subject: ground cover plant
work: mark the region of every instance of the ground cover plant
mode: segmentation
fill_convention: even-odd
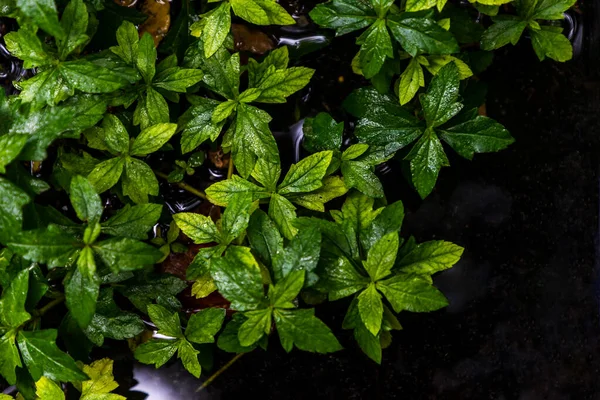
[[[206,372],[214,354],[232,353],[232,357],[281,345],[284,349],[326,353],[360,350],[376,364],[402,323],[403,312],[432,312],[449,304],[431,276],[458,263],[464,248],[441,239],[419,243],[401,227],[405,211],[400,199],[388,199],[379,174],[391,159],[403,167],[394,179],[407,181],[422,199],[434,191],[442,167],[450,167],[447,151],[471,160],[478,153],[502,151],[515,140],[501,124],[485,115],[485,88],[478,77],[493,60],[493,50],[528,39],[540,60],[568,61],[572,56],[571,42],[561,33],[562,14],[575,4],[575,0],[480,0],[467,3],[439,0],[336,0],[309,6],[310,21],[272,0],[185,1],[173,4],[173,12],[152,1],[117,4],[109,0],[3,0],[0,15],[15,28],[2,36],[6,48],[29,72],[0,92],[0,374],[5,385],[15,385],[20,399],[59,399],[65,397],[120,399],[110,359],[96,356],[98,350],[122,341],[137,361],[159,367],[168,362],[180,362],[195,378]],[[347,60],[359,84],[338,104],[307,109],[297,106],[299,98],[310,96],[311,82],[321,71],[304,65],[304,56],[284,45],[277,46],[261,29],[310,23],[337,36],[351,35],[356,44]],[[293,104],[293,122],[303,120],[303,139],[294,156],[283,152],[270,124]],[[335,327],[319,312],[321,303],[342,302],[346,311]],[[196,199],[189,206],[172,207],[169,199],[174,189]],[[328,48],[305,52],[329,51],[342,39],[333,38]],[[259,36],[262,45],[247,45]]]

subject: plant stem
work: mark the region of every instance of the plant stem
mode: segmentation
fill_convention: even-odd
[[[62,303],[65,299],[65,297],[62,293],[61,295],[44,306],[38,310],[37,310],[36,314],[36,318],[40,318],[41,317],[51,309],[57,305]]]
[[[234,164],[232,156],[231,158],[230,156],[228,168],[227,179],[231,179],[231,178],[233,174],[234,168]]]
[[[196,392],[200,392],[207,388],[216,378],[217,378],[246,353],[239,353],[228,362],[222,367],[208,378],[196,391]]]
[[[207,197],[205,193],[183,182],[175,182],[177,183],[173,183],[182,189],[187,191],[207,201]],[[155,174],[160,177],[166,180],[168,179],[168,175],[161,172],[154,170]]]

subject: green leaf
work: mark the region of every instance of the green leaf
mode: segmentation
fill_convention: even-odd
[[[278,282],[286,277],[291,273],[297,271],[307,271],[306,282],[307,286],[311,286],[318,280],[318,276],[313,272],[317,267],[320,255],[321,239],[321,233],[315,226],[300,229],[295,237],[291,240],[283,252],[280,250],[273,254],[272,264],[272,268],[274,279]]]
[[[53,329],[46,329],[35,331],[20,331],[17,340],[19,349],[24,362],[33,379],[37,381],[43,376],[53,380],[65,382],[75,382],[85,380],[88,378],[78,367],[70,356],[63,352],[56,346],[55,342],[57,335],[57,331]]]
[[[111,51],[119,56],[128,64],[132,65],[137,62],[139,39],[138,32],[134,24],[129,21],[123,21],[117,30],[116,37],[119,46],[114,46],[110,48]]]
[[[232,316],[232,320],[228,323],[223,331],[219,336],[217,344],[220,349],[227,352],[236,353],[243,353],[251,351],[257,347],[258,343],[248,347],[245,347],[240,344],[238,333],[241,326],[247,318],[241,313],[236,313]]]
[[[211,120],[214,125],[216,125],[225,120],[232,114],[237,107],[237,102],[232,100],[227,101],[219,104],[214,110],[211,117]]]
[[[370,164],[359,161],[346,161],[341,164],[341,169],[344,179],[344,183],[347,188],[355,188],[363,193],[368,194],[374,197],[384,197],[383,187],[379,179],[373,171],[375,169]]]
[[[145,97],[141,96],[138,100],[137,106],[134,112],[134,125],[140,125],[140,129],[145,129],[151,126],[161,123],[169,123],[169,110],[168,105],[163,95],[159,93],[151,87],[148,86]]]
[[[262,93],[260,89],[256,88],[249,88],[242,92],[238,98],[238,101],[241,102],[246,103],[250,103],[256,101],[256,99],[260,97],[261,93]]]
[[[204,43],[200,40],[196,45],[192,45],[188,50],[184,62],[185,66],[202,70],[204,74],[202,80],[213,91],[228,99],[236,99],[239,93],[240,61],[239,53],[231,54],[225,48],[221,47],[208,59],[204,54]]]
[[[282,346],[288,353],[294,345],[299,349],[305,351],[321,353],[330,353],[343,349],[329,328],[320,320],[314,316],[314,309],[284,310],[279,309],[274,312],[276,325]]]
[[[377,363],[381,365],[382,354],[382,350],[380,341],[379,337],[372,334],[363,324],[354,329],[354,337],[363,352],[370,358]]]
[[[63,77],[67,80],[68,84],[77,89],[87,93],[109,93],[130,85],[129,81],[114,71],[84,59],[65,62],[59,65],[59,70]]]
[[[203,15],[204,25],[201,37],[204,43],[204,53],[206,58],[211,57],[223,44],[230,30],[231,25],[230,2],[223,2],[222,4],[210,12]]]
[[[58,16],[54,0],[15,0],[16,5],[23,14],[32,19],[34,23],[53,36],[58,39],[62,39],[64,36],[64,32],[58,20]]]
[[[355,133],[360,141],[373,145],[392,146],[396,149],[402,148],[415,140],[422,132],[420,122],[409,112],[398,104],[398,100],[388,95],[382,95],[374,88],[365,88],[354,91],[343,103],[344,108],[356,117],[360,118],[356,126]]]
[[[147,305],[160,296],[165,297],[174,296],[181,292],[187,286],[186,282],[172,275],[151,275],[149,276],[139,277],[135,282],[130,282],[128,286],[119,290],[132,302],[136,308],[145,313],[147,312]]]
[[[214,286],[214,283],[211,277],[206,277],[206,275],[209,271],[211,258],[221,256],[228,246],[220,244],[219,245],[206,247],[201,247],[186,271],[186,278],[190,280],[203,278],[211,282],[210,286]]]
[[[258,87],[260,94],[255,100],[256,102],[269,103],[285,103],[287,97],[305,87],[309,82],[315,71],[314,69],[302,67],[294,67],[275,71],[267,74],[261,81]]]
[[[182,337],[180,320],[178,313],[173,313],[158,304],[150,304],[147,308],[149,317],[158,329],[158,333],[166,336],[177,337]]]
[[[412,181],[421,198],[424,198],[430,194],[434,187],[441,167],[445,166],[449,166],[449,162],[445,154],[440,141],[434,132],[428,129],[406,157],[410,162]]]
[[[225,317],[225,309],[213,308],[207,308],[192,315],[189,320],[185,332],[186,338],[191,342],[199,344],[212,343],[215,341],[215,336],[221,328]]]
[[[281,183],[278,188],[278,193],[282,195],[300,192],[309,192],[317,189],[322,186],[322,180],[326,173],[333,155],[332,151],[323,151],[306,157],[296,164],[292,165],[289,171]]]
[[[390,233],[400,231],[404,217],[404,208],[401,201],[397,201],[383,208],[383,210],[379,209],[374,213],[365,213],[369,216],[365,218],[364,225],[361,222],[361,227],[364,226],[364,230],[361,233],[360,241],[363,248],[369,249],[386,235]]]
[[[324,274],[320,277],[322,286],[327,289],[330,302],[331,301],[337,300],[351,295],[365,288],[369,283],[369,279],[359,274],[351,263],[346,257],[342,256],[333,257],[329,256],[321,255],[321,262],[324,266]]]
[[[377,335],[380,330],[383,317],[383,305],[381,297],[374,284],[370,284],[367,288],[358,295],[358,308],[361,320],[362,320],[365,326],[373,335]]]
[[[243,347],[247,347],[251,346],[260,340],[262,336],[269,333],[271,329],[272,319],[272,309],[268,308],[253,311],[249,311],[243,314],[248,318],[240,327],[238,333],[239,344]]]
[[[417,58],[411,58],[411,60],[406,68],[401,75],[399,85],[399,96],[400,104],[403,105],[409,102],[415,95],[418,91],[420,87],[424,87],[425,83],[423,70],[420,64],[417,60]]]
[[[342,161],[354,160],[363,154],[368,150],[369,146],[366,144],[362,144],[358,143],[360,144],[355,144],[348,147],[342,154],[342,158],[341,156]]]
[[[163,123],[154,125],[143,130],[136,138],[131,146],[130,154],[136,156],[145,156],[158,150],[175,134],[177,128],[177,124],[167,123]]]
[[[343,180],[337,176],[330,176],[323,179],[323,186],[320,188],[292,199],[293,202],[306,208],[311,210],[323,212],[325,211],[324,204],[338,197],[342,196],[348,192],[348,189]]]
[[[113,187],[118,181],[122,174],[125,164],[125,159],[120,157],[116,157],[97,164],[88,176],[88,179],[98,193],[102,193]]]
[[[26,269],[19,272],[12,280],[9,286],[5,286],[3,289],[2,296],[0,299],[0,326],[11,328],[17,328],[31,318],[31,315],[26,311],[25,306],[28,291],[29,279],[29,270]]]
[[[65,395],[63,391],[60,386],[50,379],[43,376],[35,383],[37,399],[42,400],[65,400]]]
[[[67,5],[64,10],[61,21],[61,26],[65,34],[62,40],[57,41],[60,59],[64,60],[65,58],[77,48],[85,43],[89,40],[89,36],[86,33],[88,26],[88,14],[86,6],[82,0],[71,0]]]
[[[24,61],[24,67],[29,68],[43,66],[52,64],[54,58],[45,51],[41,41],[33,30],[24,28],[22,28],[17,31],[10,32],[4,36],[6,47],[13,56]]]
[[[296,207],[288,200],[284,197],[278,194],[272,194],[269,205],[268,214],[277,226],[279,230],[285,238],[290,239],[294,237],[298,231],[296,227],[294,227],[293,223],[296,218]]]
[[[457,66],[453,63],[449,63],[441,69],[437,75],[432,80],[428,88],[427,93],[421,97],[421,102],[428,127],[436,127],[446,122],[455,115],[462,109],[463,105],[458,102],[460,81]]]
[[[114,272],[138,269],[145,265],[153,264],[161,258],[162,254],[159,250],[148,244],[129,238],[111,238],[94,244],[93,249],[99,255],[106,265],[110,267]]]
[[[221,228],[224,235],[223,240],[226,244],[230,243],[242,233],[247,228],[250,216],[250,210],[252,203],[252,198],[250,194],[246,193],[242,193],[232,197],[232,198],[224,212],[221,221]]]
[[[368,28],[357,40],[357,44],[361,45],[359,56],[360,67],[365,78],[369,79],[375,76],[380,71],[387,57],[393,58],[393,51],[392,42],[386,26],[385,20],[379,18],[375,23]]]
[[[100,220],[103,210],[101,200],[91,183],[86,178],[76,174],[71,180],[70,189],[70,199],[74,209],[79,219],[92,224]]]
[[[154,339],[145,343],[144,343],[137,347],[134,353],[135,359],[145,364],[154,364],[156,368],[158,368],[165,364],[177,351],[179,340],[165,339]]]
[[[433,311],[444,307],[449,304],[443,294],[431,285],[429,281],[421,277],[412,275],[397,275],[387,280],[378,282],[377,287],[385,296],[397,313],[403,310],[407,310],[413,312],[424,312]]]
[[[535,6],[532,12],[530,19],[557,20],[562,20],[564,17],[564,12],[571,8],[576,2],[576,0],[541,0],[534,2]]]
[[[147,239],[147,234],[158,221],[162,211],[162,205],[158,204],[142,204],[133,206],[127,205],[119,210],[115,215],[102,224],[102,232],[114,236],[118,236],[141,240]]]
[[[196,278],[192,286],[191,291],[192,295],[198,299],[207,297],[218,289],[214,281],[214,280],[209,273],[204,273]]]
[[[5,174],[6,172],[5,167],[9,165],[19,154],[25,145],[27,141],[28,137],[27,135],[17,134],[19,135],[10,135],[0,136],[0,174]]]
[[[251,58],[248,61],[248,70],[249,88],[255,88],[260,84],[267,74],[274,70],[281,70],[286,69],[289,63],[289,52],[287,46],[282,46],[269,52],[268,54],[260,64],[255,60]]]
[[[309,14],[312,20],[320,26],[336,30],[336,36],[340,36],[366,27],[372,24],[375,20],[376,16],[375,11],[368,1],[360,0],[334,0],[326,3],[317,5]]]
[[[342,207],[342,213],[343,221],[348,221],[353,227],[353,231],[358,233],[360,237],[364,236],[364,232],[368,227],[371,228],[374,224],[373,222],[376,218],[384,209],[383,207],[373,211],[374,200],[376,199],[353,190],[346,199]],[[380,238],[378,238],[369,242],[362,243],[364,248],[368,249]],[[341,223],[341,221],[336,220],[337,223]]]
[[[220,236],[216,226],[210,217],[204,215],[192,213],[177,213],[173,217],[178,226],[183,232],[185,234],[197,244],[201,244],[215,242],[220,242]]]
[[[17,332],[16,330],[11,330],[0,337],[0,374],[9,384],[13,385],[17,382],[17,377],[15,371],[16,367],[22,367],[21,358],[15,341]]]
[[[158,182],[151,168],[144,162],[134,158],[128,158],[125,165],[125,173],[123,181],[123,194],[130,197],[135,203],[148,203],[148,195],[158,196],[159,188]]]
[[[224,257],[214,258],[211,262],[211,273],[220,292],[223,296],[231,302],[231,308],[240,311],[245,311],[255,309],[261,306],[264,301],[264,294],[261,271],[249,248],[243,247],[235,246],[229,248]]]
[[[198,102],[188,109],[179,119],[178,123],[179,129],[183,131],[181,139],[181,149],[184,154],[192,151],[205,141],[209,139],[215,142],[222,129],[224,123],[212,124],[211,118],[215,109],[220,103],[216,101],[203,98],[198,98]]]
[[[73,236],[65,233],[55,225],[50,225],[45,229],[41,229],[21,232],[13,236],[6,244],[9,248],[27,260],[37,262],[47,263],[49,267],[63,266],[74,261],[72,258],[76,251],[76,247],[79,243]]]
[[[81,383],[81,396],[80,400],[126,400],[125,397],[115,394],[109,393],[119,387],[118,383],[114,380],[113,371],[113,360],[104,357],[103,359],[97,360],[88,365],[83,365],[83,370],[91,379]]]
[[[414,57],[420,52],[431,54],[450,54],[459,52],[459,48],[458,44],[451,33],[439,26],[435,20],[423,17],[418,13],[408,13],[389,15],[387,19],[387,24],[394,37],[409,54]]]
[[[235,123],[235,128],[231,153],[237,170],[242,177],[248,177],[254,168],[257,158],[264,158],[274,163],[279,164],[278,149],[268,125],[272,118],[264,111],[243,103],[238,105],[237,116]]]
[[[269,290],[269,299],[273,307],[278,308],[295,308],[295,306],[292,302],[299,294],[304,285],[305,279],[305,271],[301,269],[292,271],[282,276],[284,276],[278,283]]]
[[[549,27],[542,27],[541,30],[530,30],[532,43],[534,50],[541,62],[547,57],[559,62],[564,62],[572,59],[573,53],[572,45],[568,38],[561,33],[553,30]]]
[[[407,254],[398,260],[395,267],[400,269],[401,272],[409,274],[428,275],[451,268],[454,264],[458,262],[464,250],[463,248],[452,243],[443,241],[429,241],[418,245]]]
[[[368,251],[367,260],[362,263],[371,278],[374,282],[387,277],[390,273],[395,261],[399,246],[399,238],[397,232],[390,232],[377,241]],[[377,334],[377,332],[373,332],[373,334]]]
[[[231,5],[235,14],[247,21],[259,25],[291,25],[295,23],[294,19],[286,12],[284,8],[277,3],[271,0],[230,0]]]
[[[430,9],[431,8],[437,5],[438,1],[439,0],[407,0],[406,5],[406,11],[409,12],[413,12]]]
[[[190,87],[201,81],[203,74],[201,70],[195,69],[185,69],[177,67],[172,67],[158,73],[153,82],[153,86],[159,88],[170,91],[184,93]]]
[[[102,346],[105,337],[116,340],[122,340],[132,338],[141,333],[146,328],[140,317],[136,314],[122,311],[116,304],[113,299],[113,292],[112,288],[106,288],[101,290],[97,300],[96,313],[93,317],[91,322],[84,330],[85,336],[97,346]],[[160,293],[160,288],[155,287],[155,293]],[[137,288],[133,287],[129,290],[134,290]]]
[[[253,201],[270,197],[271,194],[264,188],[256,185],[234,174],[232,178],[222,181],[213,184],[207,188],[206,193],[210,202],[216,205],[226,207],[234,196],[239,193],[250,193]]]
[[[29,140],[20,154],[18,159],[29,160],[45,160],[47,147],[64,132],[68,132],[73,135],[96,124],[104,115],[107,103],[105,98],[91,95],[77,95],[64,102],[59,106],[51,107],[26,113],[17,113],[9,134],[29,134]]]
[[[275,224],[265,212],[259,209],[253,212],[250,218],[247,233],[251,248],[268,268],[273,264],[273,259],[283,248],[283,240]]]
[[[12,239],[13,233],[21,230],[23,218],[22,209],[30,200],[29,196],[11,182],[1,177],[0,178],[0,242],[5,244]]]
[[[515,141],[508,131],[500,124],[492,119],[482,116],[477,116],[475,119],[463,122],[454,126],[444,129],[438,131],[441,139],[447,143],[462,156],[470,160],[473,158],[474,153],[495,152],[505,149]]]
[[[155,73],[155,65],[157,54],[152,36],[147,32],[142,35],[142,36],[138,44],[138,53],[135,62],[136,66],[146,83],[151,83]]]
[[[194,348],[187,340],[178,340],[178,358],[180,358],[184,366],[194,377],[199,378],[201,373],[201,366],[198,360],[199,351]]]
[[[342,144],[342,137],[344,129],[344,122],[337,123],[328,113],[321,112],[313,118],[307,118],[304,120],[303,129],[304,136],[303,145],[308,151],[315,153],[319,151],[332,150],[336,150],[340,148]]]
[[[494,24],[489,27],[483,34],[481,38],[481,49],[490,51],[504,46],[509,43],[515,45],[519,40],[523,32],[527,25],[528,22],[514,16],[503,16],[494,19]]]
[[[125,127],[119,118],[112,114],[107,114],[102,121],[102,128],[101,139],[107,149],[111,151],[112,154],[116,155],[129,153],[129,135]]]
[[[96,310],[96,303],[98,299],[100,284],[100,280],[96,273],[96,266],[93,252],[89,247],[85,247],[81,252],[77,262],[77,267],[72,270],[67,276],[64,281],[66,302],[68,309],[75,320],[81,328],[87,327],[91,322]]]
[[[354,335],[355,339],[364,353],[370,358],[379,364],[381,363],[382,351],[380,340],[380,334],[374,335],[367,329],[360,316],[358,306],[358,299],[354,298],[351,303],[344,319],[342,327],[345,329],[354,329]],[[384,312],[388,308],[384,306],[383,308]]]
[[[281,168],[279,163],[274,163],[269,160],[265,160],[264,158],[259,158],[252,172],[251,176],[259,183],[264,186],[267,191],[271,192],[275,192],[281,173]]]
[[[370,0],[370,2],[374,9],[376,10],[377,14],[380,18],[384,18],[391,6],[393,5],[394,1],[392,0]]]

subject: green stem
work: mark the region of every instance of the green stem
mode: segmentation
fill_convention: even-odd
[[[22,324],[20,328],[24,328],[26,325],[31,324],[35,327],[40,320],[42,316],[46,314],[50,310],[56,306],[64,302],[65,298],[64,294],[60,294],[59,296],[51,301],[41,308],[33,311],[32,312],[33,317],[24,323]]]
[[[196,392],[200,392],[207,388],[216,378],[217,378],[230,367],[246,353],[239,353],[228,362],[222,367],[208,378],[196,391]]]
[[[231,158],[230,156],[228,168],[227,179],[231,179],[231,178],[233,174],[234,168],[234,164],[232,156]]]
[[[39,318],[41,317],[46,313],[57,305],[61,304],[65,299],[65,295],[61,294],[57,298],[48,303],[44,306],[38,310],[35,313],[37,317],[35,318]]]
[[[207,197],[205,193],[183,182],[175,182],[177,183],[173,183],[182,189],[187,191],[207,201]],[[156,175],[166,180],[168,179],[168,175],[163,173],[159,171],[154,171]]]

